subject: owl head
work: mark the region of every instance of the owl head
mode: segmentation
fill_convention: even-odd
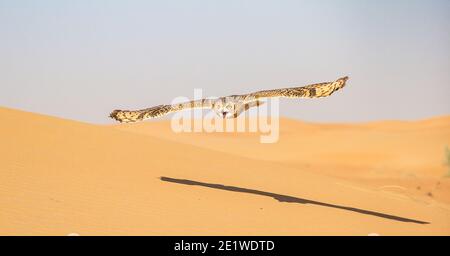
[[[229,97],[225,97],[217,100],[214,104],[214,108],[213,108],[215,112],[219,117],[226,118],[233,118],[237,110],[237,104],[233,98]]]

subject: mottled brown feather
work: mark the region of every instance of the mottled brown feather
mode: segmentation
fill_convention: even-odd
[[[168,114],[172,112],[180,111],[185,109],[196,108],[212,108],[213,100],[209,99],[203,99],[201,100],[191,101],[183,103],[171,105],[161,105],[145,109],[137,110],[115,110],[111,112],[110,117],[122,123],[128,123],[142,121],[148,119],[160,117]]]
[[[224,101],[230,98],[237,103],[235,117],[250,107],[252,102],[257,102],[256,107],[261,103],[257,100],[262,98],[277,97],[300,98],[314,98],[325,97],[344,87],[348,78],[347,76],[338,79],[333,82],[320,83],[299,87],[286,88],[271,90],[265,90],[243,95],[234,95],[220,98],[215,100],[213,99],[206,99],[191,101],[183,103],[171,105],[161,105],[149,108],[138,110],[115,110],[111,112],[110,117],[120,122],[127,123],[141,121],[147,119],[160,117],[168,114],[172,112],[180,111],[185,109],[198,108],[214,108],[215,102]]]
[[[314,98],[325,97],[330,95],[336,91],[344,87],[348,78],[348,76],[337,79],[336,81],[332,82],[319,83],[300,87],[285,88],[279,89],[259,91],[254,93],[248,94],[249,99],[253,98],[253,99],[273,97],[303,98]]]

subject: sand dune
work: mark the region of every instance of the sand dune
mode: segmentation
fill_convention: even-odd
[[[120,125],[112,125],[117,129],[165,139],[258,160],[266,160],[301,170],[310,171],[352,180],[369,185],[374,189],[387,190],[410,196],[414,199],[429,202],[436,200],[450,204],[450,179],[444,177],[448,174],[448,167],[445,163],[445,148],[450,145],[450,117],[446,116],[413,122],[407,121],[388,121],[354,124],[320,124],[306,123],[285,118],[280,119],[280,137],[278,143],[270,144],[260,144],[259,139],[260,133],[180,133],[175,136],[170,127],[169,121],[162,121]]]
[[[72,233],[83,235],[277,235],[366,235],[373,232],[382,235],[450,235],[449,182],[444,176],[444,146],[450,144],[448,117],[411,124],[381,123],[353,125],[323,125],[309,124],[287,119],[282,119],[280,141],[276,144],[259,144],[256,134],[171,134],[168,122],[151,122],[121,126],[109,126],[93,125],[4,108],[0,108],[1,127],[0,168],[0,235],[66,235]],[[432,198],[397,188],[410,185],[389,182],[409,182],[413,180],[435,186]],[[425,184],[420,193],[427,193]]]

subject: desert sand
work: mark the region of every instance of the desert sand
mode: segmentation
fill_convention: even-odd
[[[0,131],[0,235],[306,235],[450,235],[450,180],[446,164],[445,147],[450,144],[450,116],[411,122],[392,121],[352,124],[316,124],[281,118],[279,142],[274,144],[259,144],[259,134],[247,133],[172,133],[168,120],[119,125],[95,125],[0,107],[1,126]]]

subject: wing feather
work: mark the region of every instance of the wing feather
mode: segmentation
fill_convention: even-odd
[[[286,88],[270,90],[266,90],[260,91],[246,95],[247,101],[251,101],[255,100],[259,98],[280,97],[297,98],[314,98],[325,97],[330,95],[336,91],[344,87],[348,78],[347,76],[338,79],[333,82],[327,82],[314,84],[300,87]]]
[[[141,121],[148,119],[156,118],[164,116],[170,113],[180,111],[185,109],[198,108],[213,108],[213,100],[207,99],[203,99],[201,100],[191,101],[183,103],[171,105],[160,105],[153,107],[144,109],[136,110],[113,110],[109,116],[119,122],[124,123],[129,123]]]
[[[328,82],[309,85],[301,87],[286,88],[270,90],[265,90],[240,96],[242,100],[242,103],[246,103],[256,101],[261,98],[279,97],[298,98],[314,98],[325,97],[344,87],[348,78],[347,76],[338,79],[333,82]],[[110,117],[118,121],[127,123],[141,121],[148,119],[160,117],[168,114],[186,109],[199,108],[213,108],[215,100],[211,99],[202,99],[178,104],[168,105],[159,105],[154,107],[138,110],[115,110],[111,112]]]

